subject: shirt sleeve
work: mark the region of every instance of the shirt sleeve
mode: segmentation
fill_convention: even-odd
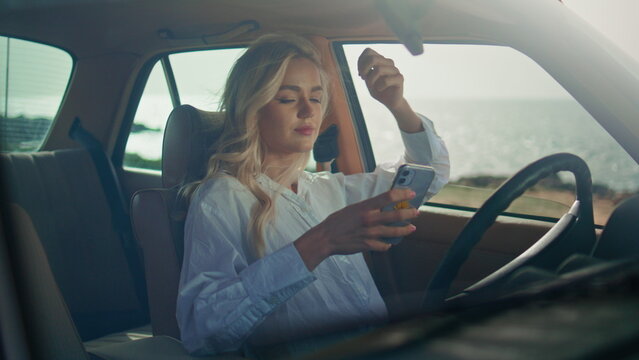
[[[306,267],[294,245],[290,244],[248,265],[241,243],[242,228],[238,215],[230,211],[236,204],[225,202],[225,211],[221,211],[208,199],[204,199],[190,208],[185,227],[185,253],[177,303],[177,318],[184,346],[191,353],[200,355],[220,353],[239,349],[254,329],[275,309],[313,281],[315,277]]]
[[[450,170],[449,154],[444,142],[435,131],[432,121],[419,113],[424,130],[416,133],[407,133],[400,131],[405,150],[404,156],[397,162],[393,164],[381,164],[371,173],[349,175],[344,177],[344,182],[348,204],[355,203],[382,193],[390,189],[394,175],[398,167],[407,162],[430,166],[435,170],[435,176],[426,196],[425,200],[430,198],[440,191],[443,186],[448,182]]]

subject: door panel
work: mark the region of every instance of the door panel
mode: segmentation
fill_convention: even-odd
[[[423,206],[419,217],[412,222],[418,229],[386,253],[371,254],[372,271],[382,295],[386,299],[391,316],[399,316],[416,309],[419,305],[426,287],[445,253],[473,213],[468,211],[454,210]],[[486,233],[479,244],[474,249],[452,286],[451,293],[455,293],[488,275],[519,255],[537,241],[554,223],[501,216]]]

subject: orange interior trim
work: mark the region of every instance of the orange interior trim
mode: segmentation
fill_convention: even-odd
[[[323,64],[329,78],[330,84],[330,98],[329,111],[322,125],[321,130],[322,131],[332,124],[337,124],[339,131],[338,141],[339,151],[339,155],[336,160],[339,170],[345,174],[362,173],[364,169],[361,159],[358,139],[354,127],[352,117],[341,77],[341,73],[335,60],[330,41],[323,37],[317,36],[313,36],[308,39],[317,47],[321,54]],[[323,169],[320,164],[318,171],[328,170]]]

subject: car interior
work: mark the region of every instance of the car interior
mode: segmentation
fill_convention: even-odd
[[[321,127],[336,139],[335,159],[313,162],[311,171],[339,171],[349,175],[375,169],[373,130],[352,79],[344,45],[398,44],[406,54],[428,53],[430,45],[482,45],[512,48],[526,55],[560,85],[626,157],[635,174],[639,174],[639,66],[615,51],[556,0],[531,3],[405,0],[294,1],[274,0],[191,0],[183,2],[164,0],[54,0],[38,2],[13,0],[0,6],[0,47],[6,46],[0,64],[5,103],[2,114],[0,285],[0,351],[6,359],[193,359],[182,346],[175,313],[183,250],[183,233],[188,204],[180,194],[184,186],[203,178],[210,153],[221,131],[221,114],[215,106],[190,103],[180,90],[178,58],[181,54],[243,49],[261,34],[281,31],[304,35],[318,48],[330,80],[330,110]],[[629,181],[636,187],[620,190],[603,216],[599,182],[593,182],[590,160],[564,151],[523,164],[492,188],[474,191],[458,179],[420,208],[416,231],[387,252],[363,254],[389,311],[390,323],[364,336],[331,346],[306,358],[539,358],[598,358],[638,356],[639,321],[621,321],[638,315],[639,201],[637,175]],[[10,88],[10,66],[32,66],[31,58],[10,62],[25,42],[61,49],[70,59],[68,76],[41,138],[32,145],[9,146],[13,135],[9,120],[32,124],[9,111],[11,96],[21,97],[21,87]],[[151,112],[162,132],[137,122],[157,73],[166,88],[168,112]],[[536,184],[560,172],[570,174],[569,200],[559,205],[557,191],[545,199],[531,199]],[[157,143],[158,158],[154,166],[133,165],[128,149],[136,135],[147,147]],[[531,203],[558,207],[558,212],[518,213],[518,207]],[[210,61],[194,71],[198,77],[219,66],[222,75],[215,87],[223,86],[225,66]],[[210,355],[212,359],[243,359],[244,353]],[[144,133],[156,132],[158,141],[145,140]],[[602,332],[602,323],[624,323]],[[575,347],[586,335],[595,340]],[[47,73],[33,81],[48,82]],[[572,318],[561,317],[574,309]]]

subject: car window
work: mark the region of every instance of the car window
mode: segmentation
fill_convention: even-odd
[[[158,61],[153,68],[150,74],[141,98],[138,107],[127,143],[124,158],[124,165],[129,167],[156,170],[161,170],[161,153],[163,136],[166,120],[173,107],[166,79],[163,71],[162,64]]]
[[[170,55],[164,58],[164,65],[160,59],[154,66],[145,86],[133,123],[126,147],[124,161],[126,167],[161,171],[162,142],[166,121],[175,103],[188,104],[202,110],[213,111],[218,110],[219,102],[226,78],[234,61],[245,49],[237,48],[179,53]],[[169,87],[174,78],[176,92],[171,94]],[[167,76],[167,68],[171,68],[168,72],[173,74],[173,78]]]
[[[0,36],[0,151],[33,151],[40,148],[54,120],[60,106],[70,79],[73,65],[72,57],[66,52],[51,46],[14,38]]]
[[[476,208],[508,177],[531,162],[549,154],[560,152],[570,152],[582,157],[589,165],[593,179],[595,222],[604,225],[615,204],[639,190],[639,167],[609,134],[549,75],[538,65],[525,55],[509,47],[481,45],[427,44],[423,55],[413,57],[400,44],[344,44],[343,49],[370,141],[375,163],[397,161],[403,151],[398,131],[389,112],[369,96],[364,83],[357,77],[357,57],[367,46],[392,59],[405,76],[405,96],[416,111],[431,119],[438,133],[445,141],[450,152],[451,168],[451,181],[439,194],[432,198],[431,202],[462,207]],[[569,172],[543,179],[506,211],[513,213],[549,217],[560,217],[574,201],[573,181]]]
[[[180,95],[180,99],[183,104],[189,104],[199,109],[212,110],[217,110],[228,74],[235,60],[244,52],[245,48],[238,48],[236,49],[225,49],[173,54],[169,57],[176,81],[178,91]]]

